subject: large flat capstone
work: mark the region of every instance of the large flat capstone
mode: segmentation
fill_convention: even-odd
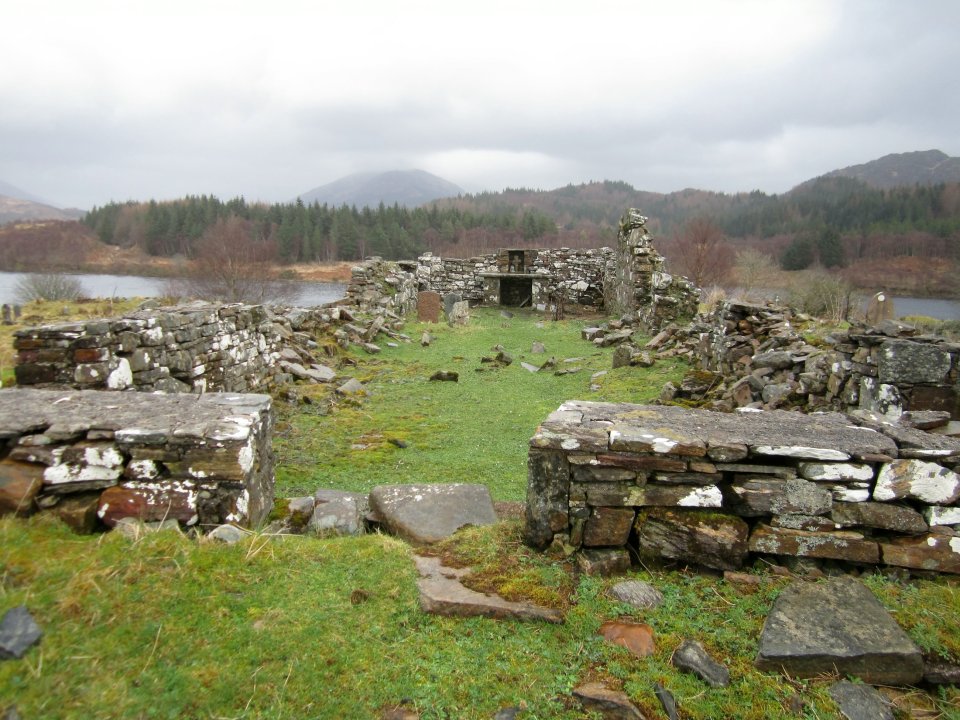
[[[370,494],[370,506],[373,513],[390,533],[418,544],[427,544],[437,542],[451,535],[462,527],[469,525],[489,525],[497,522],[497,517],[489,491],[486,486],[477,484],[428,484],[424,485],[392,485],[375,487]]]
[[[918,682],[924,673],[922,653],[864,584],[850,577],[842,576],[820,583],[797,582],[784,589],[775,601],[764,625],[756,665],[761,670],[779,671],[791,676],[804,678],[833,673],[856,676],[871,684],[909,685]]]

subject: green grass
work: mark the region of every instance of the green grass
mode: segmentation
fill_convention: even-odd
[[[648,402],[656,398],[666,380],[678,381],[687,367],[679,361],[662,361],[646,372],[633,368],[612,369],[612,348],[598,349],[580,338],[580,329],[589,324],[586,320],[544,321],[541,314],[519,313],[507,320],[494,309],[474,309],[470,326],[451,328],[444,324],[409,324],[405,331],[414,341],[372,356],[361,351],[350,353],[360,366],[346,369],[365,383],[370,395],[360,403],[343,403],[327,416],[310,412],[312,406],[290,408],[278,403],[279,419],[276,432],[278,494],[290,496],[304,494],[325,486],[364,492],[379,484],[472,482],[486,484],[496,500],[520,500],[525,496],[527,444],[538,424],[564,401],[573,399]],[[538,366],[555,356],[558,369],[581,368],[573,374],[558,376],[551,372],[530,373],[521,366],[522,361]],[[496,356],[495,345],[502,345],[515,361],[505,368],[481,363],[481,358]],[[458,372],[459,382],[430,382],[429,377],[438,369]],[[418,340],[425,330],[435,337],[430,346],[422,348]],[[534,341],[545,344],[545,355],[530,352]],[[402,449],[390,443],[391,438],[408,444]],[[610,371],[604,376],[591,381],[593,372]]]
[[[118,535],[78,537],[50,518],[0,519],[0,610],[26,603],[46,633],[24,659],[0,662],[0,705],[13,701],[24,718],[377,718],[381,710],[405,702],[424,718],[490,718],[500,707],[523,706],[522,719],[569,720],[586,717],[568,698],[573,686],[591,678],[624,690],[651,717],[661,717],[652,684],[659,681],[674,693],[686,718],[797,718],[789,708],[793,697],[804,705],[804,718],[838,717],[826,690],[835,678],[797,681],[755,670],[752,665],[763,620],[772,602],[788,580],[761,572],[760,586],[736,586],[713,577],[685,573],[636,571],[630,576],[654,583],[666,596],[662,608],[642,613],[605,595],[613,580],[573,576],[569,563],[521,546],[519,521],[465,531],[439,549],[448,559],[473,562],[482,578],[505,565],[518,595],[536,594],[567,610],[565,625],[435,617],[418,609],[410,547],[382,534],[350,539],[270,538],[253,534],[236,546],[192,540],[170,530],[132,541]],[[899,618],[932,612],[942,627],[930,634],[928,623],[907,629],[919,643],[957,648],[960,591],[955,583],[921,581],[903,585],[869,577],[868,584]],[[697,638],[732,671],[732,686],[714,690],[669,665],[672,651],[687,637]],[[598,627],[609,618],[649,623],[656,632],[656,654],[642,661],[598,638]],[[957,718],[958,692],[952,689],[935,698],[914,692],[911,697],[944,718]]]

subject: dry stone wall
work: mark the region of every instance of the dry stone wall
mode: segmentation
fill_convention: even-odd
[[[824,559],[960,574],[960,441],[894,423],[878,415],[854,417],[833,413],[808,415],[777,411],[726,414],[680,408],[571,401],[550,415],[530,441],[525,536],[530,545],[593,552],[602,549],[628,557],[628,546],[643,559],[727,569],[743,567],[753,554]]]
[[[266,308],[262,306],[192,304],[178,307],[138,311],[122,318],[58,324],[15,331],[14,347],[17,351],[16,379],[19,386],[72,386],[78,388],[120,390],[131,388],[148,391],[187,392],[217,391],[244,392],[266,386],[275,372],[283,334]]]
[[[426,253],[413,262],[390,263],[374,257],[353,269],[353,277],[343,304],[365,311],[383,310],[402,316],[416,309],[417,293],[427,291],[446,297],[455,296],[472,304],[517,304],[554,312],[567,305],[595,307],[640,323],[647,329],[658,329],[681,318],[692,317],[696,311],[700,292],[687,280],[664,272],[664,259],[656,250],[645,225],[646,219],[636,209],[630,209],[621,221],[617,248],[581,249],[502,249],[497,252],[465,259],[445,258]]]
[[[271,447],[272,415],[269,395],[212,393],[199,397],[183,394],[158,394],[17,388],[0,391],[0,513],[31,514],[38,511],[56,514],[76,530],[89,532],[103,526],[112,527],[125,518],[154,522],[174,520],[186,527],[212,528],[225,522],[254,527],[272,508],[274,488],[273,459]]]

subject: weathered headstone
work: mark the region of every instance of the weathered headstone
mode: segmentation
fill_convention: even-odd
[[[440,314],[441,296],[437,293],[433,291],[420,291],[417,297],[417,306],[418,320],[421,322],[428,322],[435,323],[439,322]]]
[[[868,300],[865,312],[865,319],[868,324],[873,325],[880,323],[881,321],[894,319],[894,303],[892,297],[882,291],[875,294]]]
[[[463,299],[461,295],[456,293],[448,293],[443,296],[443,306],[445,315],[449,318],[455,304],[462,301]]]
[[[806,678],[829,673],[858,676],[865,682],[877,684],[908,685],[916,683],[923,676],[923,660],[921,652],[865,585],[853,578],[842,576],[820,583],[797,582],[784,589],[774,603],[763,628],[756,665],[761,670],[779,671],[794,677]]]
[[[470,318],[469,305],[469,301],[461,301],[454,303],[449,313],[447,314],[448,324],[453,325],[468,325]]]

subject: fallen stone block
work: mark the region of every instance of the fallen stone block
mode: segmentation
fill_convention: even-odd
[[[444,566],[440,558],[414,555],[414,561],[419,575],[418,584],[421,608],[427,613],[460,617],[479,616],[500,619],[538,620],[553,623],[563,623],[563,616],[559,611],[530,603],[509,601],[499,596],[478,592],[465,587],[459,580],[470,573],[470,568],[452,568]]]
[[[418,544],[429,544],[446,538],[462,527],[469,525],[481,526],[497,523],[497,517],[487,486],[475,484],[434,484],[430,485],[392,485],[375,487],[370,494],[370,506],[388,532]]]
[[[781,672],[792,677],[809,678],[824,674],[853,675],[870,684],[911,685],[919,681],[924,673],[922,653],[864,584],[850,577],[842,576],[818,583],[796,582],[784,589],[777,598],[764,624],[756,663],[757,669]]]
[[[586,710],[598,713],[606,720],[647,720],[647,716],[643,714],[625,693],[608,689],[603,683],[590,682],[579,685],[573,691],[573,695]]]
[[[699,641],[689,640],[683,641],[679,647],[675,650],[671,658],[671,663],[680,670],[693,674],[708,684],[712,687],[726,687],[730,682],[730,675],[729,670],[712,658]]]

